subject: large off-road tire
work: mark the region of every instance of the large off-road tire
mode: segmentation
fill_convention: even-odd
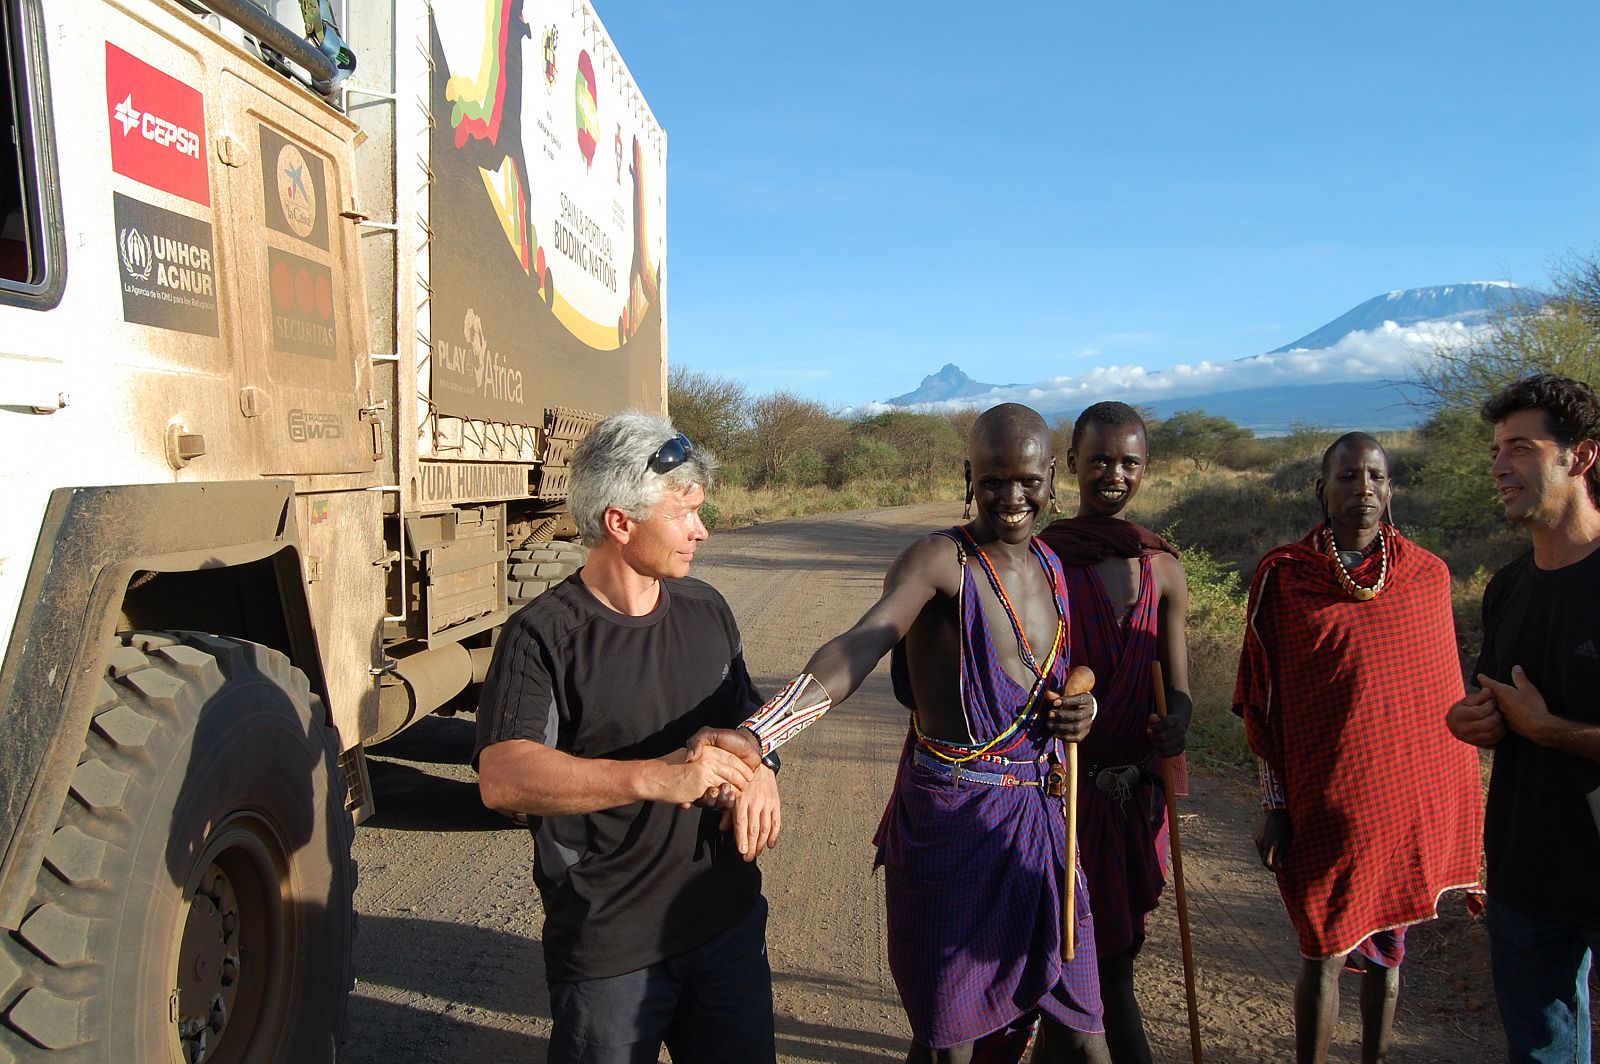
[[[527,603],[580,569],[585,564],[588,554],[587,548],[579,544],[565,541],[547,541],[528,547],[511,550],[508,559],[508,597],[510,606],[514,610]]]
[[[21,926],[0,938],[0,1061],[48,1061],[63,1064],[296,1064],[332,1061],[343,1027],[352,974],[354,863],[336,737],[304,675],[281,654],[256,644],[192,633],[123,635],[115,647],[73,781]]]

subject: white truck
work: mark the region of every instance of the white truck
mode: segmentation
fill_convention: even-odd
[[[565,500],[570,450],[599,417],[621,407],[665,409],[665,136],[587,0],[360,0],[342,12],[316,0],[0,0],[9,136],[0,148],[0,649],[0,1060],[167,1064],[331,1061],[341,1035],[352,974],[353,826],[371,810],[363,750],[429,713],[460,707],[481,680],[494,634],[511,610],[582,562]]]

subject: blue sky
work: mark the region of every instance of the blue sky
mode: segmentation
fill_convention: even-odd
[[[841,408],[909,391],[948,361],[994,384],[1231,359],[1271,350],[1386,290],[1500,277],[1542,286],[1554,258],[1600,245],[1600,5],[1584,0],[1530,4],[1035,3],[765,2],[595,0],[597,9],[669,137],[669,338],[671,362],[744,380],[756,393],[785,388]]]

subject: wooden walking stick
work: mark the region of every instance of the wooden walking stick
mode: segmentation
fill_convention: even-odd
[[[1063,958],[1070,961],[1075,957],[1077,833],[1078,743],[1068,743],[1065,780],[1056,779],[1056,783],[1063,788],[1061,795],[1064,799],[1064,815],[1067,833],[1065,896],[1063,900]],[[1062,694],[1069,697],[1091,692],[1095,681],[1094,673],[1086,665],[1073,667],[1066,680]]]
[[[1193,1064],[1203,1064],[1190,927],[1180,842],[1177,801],[1174,786],[1174,769],[1171,759],[1163,759],[1163,778],[1180,935],[1192,1058]],[[1163,720],[1167,715],[1163,673],[1159,661],[1153,661],[1152,668],[1157,714]]]

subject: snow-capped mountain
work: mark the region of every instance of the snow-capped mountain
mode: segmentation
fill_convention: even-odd
[[[1180,363],[1157,371],[1137,365],[1106,366],[1025,385],[989,385],[973,380],[953,364],[926,378],[918,389],[867,408],[916,407],[936,411],[1013,401],[1028,404],[1049,417],[1074,416],[1091,402],[1116,398],[1153,409],[1160,416],[1195,407],[1226,416],[1261,434],[1283,433],[1298,424],[1375,429],[1406,427],[1422,420],[1414,378],[1417,363],[1443,347],[1471,342],[1496,312],[1541,305],[1547,298],[1541,292],[1491,280],[1395,291],[1370,299],[1291,343],[1267,352],[1219,362]]]
[[[1268,353],[1279,354],[1297,350],[1329,349],[1349,334],[1382,329],[1389,322],[1402,328],[1425,322],[1478,324],[1486,321],[1491,313],[1515,309],[1520,305],[1540,305],[1544,300],[1542,293],[1503,281],[1487,281],[1425,287],[1391,292],[1370,299],[1308,334]]]

